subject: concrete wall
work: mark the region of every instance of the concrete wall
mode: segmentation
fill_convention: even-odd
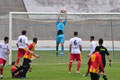
[[[49,11],[53,11],[53,12],[61,10],[63,8],[65,8],[67,11],[72,12],[119,12],[120,10],[120,0],[24,0],[27,11],[34,11],[32,12],[37,11],[46,11],[44,12],[48,11],[51,12]]]

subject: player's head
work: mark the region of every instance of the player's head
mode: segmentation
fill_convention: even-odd
[[[90,36],[90,41],[93,41],[94,40],[94,36]]]
[[[12,66],[15,65],[15,61],[13,61],[12,64]]]
[[[96,46],[95,51],[99,52],[100,50],[99,46]]]
[[[7,43],[9,42],[9,38],[8,37],[4,37],[4,42]]]
[[[103,43],[103,39],[101,37],[99,40],[99,45],[102,45]]]
[[[21,34],[22,32],[22,35],[26,35],[27,30],[26,32],[26,30],[22,30]]]
[[[78,32],[76,30],[74,33],[74,36],[78,36]]]
[[[62,23],[62,19],[59,19],[59,22]]]
[[[33,41],[36,45],[37,43],[37,38],[33,38]]]

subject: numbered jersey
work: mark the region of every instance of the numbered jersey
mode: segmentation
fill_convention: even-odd
[[[28,38],[24,35],[22,35],[18,37],[17,43],[19,46],[19,48],[26,48],[27,47],[26,44],[27,42],[28,44],[27,40],[28,42]]]
[[[71,54],[80,54],[81,52],[79,46],[81,45],[82,47],[82,40],[80,38],[76,37],[75,37],[71,39],[70,40],[70,44],[72,45]]]
[[[9,49],[8,44],[0,43],[0,58],[4,59],[5,61],[7,58],[7,52]]]
[[[100,56],[99,52],[96,52],[91,55],[89,60],[88,63],[90,67],[89,71],[93,73],[97,73],[98,75],[99,69],[99,65],[104,73],[104,71],[102,62],[101,55]]]

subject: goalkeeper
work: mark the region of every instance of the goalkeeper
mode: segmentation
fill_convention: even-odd
[[[63,56],[64,48],[64,28],[66,23],[67,17],[67,12],[63,9],[61,10],[56,23],[57,30],[56,43],[56,56],[60,55],[58,53],[59,44],[61,44],[61,56]],[[65,20],[63,22],[62,20],[61,18],[60,20],[61,13],[65,13]]]

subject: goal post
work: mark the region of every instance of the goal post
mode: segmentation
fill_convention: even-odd
[[[112,20],[118,19],[116,20],[120,19],[120,13],[79,13],[67,12],[68,18],[68,20],[70,20],[69,24],[71,24],[70,27],[71,31],[70,29],[71,33],[72,32],[74,31],[72,27],[71,29],[71,27],[75,25],[77,27],[75,27],[76,29],[75,30],[79,29],[80,31],[80,28],[78,28],[78,24],[79,26],[83,26],[82,28],[84,29],[82,30],[86,29],[85,31],[88,30],[88,31],[90,34],[90,35],[94,35],[94,34],[90,32],[89,31],[88,29],[91,27],[88,28],[86,26],[90,26],[89,25],[89,23],[92,27],[92,24],[93,22],[96,29],[95,30],[99,27],[96,27],[96,24],[99,23],[94,20],[101,20],[99,19],[103,20],[103,21],[99,22],[100,26],[102,26],[101,30],[103,30],[101,33],[103,32],[104,34],[104,30],[102,29],[104,25],[107,25],[111,27],[111,30],[110,35],[109,37],[106,33],[102,36],[106,36],[111,38],[107,40],[113,41],[112,42],[112,46],[113,56],[115,60],[114,49],[114,40],[113,29],[112,31],[113,27]],[[9,47],[10,51],[9,60],[9,65],[11,64],[12,60],[12,43],[13,37],[12,39],[13,35],[12,31],[13,32],[12,30],[13,28],[13,23],[18,24],[14,22],[13,21],[13,16],[16,15],[27,15],[30,17],[28,18],[32,17],[28,15],[35,15],[35,16],[40,15],[42,16],[43,14],[43,17],[38,17],[40,18],[42,18],[44,20],[45,17],[47,20],[50,20],[50,18],[53,18],[56,20],[57,18],[56,16],[55,18],[50,16],[53,15],[57,15],[60,13],[58,12],[9,12]],[[84,36],[89,37],[87,36],[88,34],[87,32],[83,34],[82,33],[82,38],[83,36],[84,40],[88,40],[90,38],[86,39],[88,38],[84,38]],[[104,23],[104,19],[105,20],[111,21],[110,22],[108,25],[105,21]],[[70,36],[66,39],[69,40],[69,38],[72,37],[69,33],[68,31],[68,34],[66,35]],[[37,18],[35,21],[35,19],[33,19],[35,23],[36,20],[36,24],[37,22],[38,18],[36,16],[35,18]],[[88,24],[86,25],[86,21],[82,21],[86,19],[88,22]],[[44,16],[47,15],[49,16],[49,19],[48,19]],[[95,21],[91,22],[90,21],[91,19]],[[99,36],[97,33],[96,36],[98,36],[99,38]],[[105,15],[109,15],[109,17],[107,16]],[[27,22],[28,24],[29,26],[29,22]],[[45,23],[46,24],[41,24],[43,25],[47,24]],[[73,22],[76,21],[76,23]],[[44,38],[42,39],[43,41],[44,39]],[[47,39],[47,38],[45,39],[46,41]],[[101,23],[103,22],[103,24]],[[85,27],[87,28],[83,28]],[[120,40],[119,38],[118,40]],[[73,17],[74,16],[76,17]],[[94,30],[94,27],[93,28]],[[51,41],[51,38],[50,39]],[[52,39],[53,41],[53,38]]]

